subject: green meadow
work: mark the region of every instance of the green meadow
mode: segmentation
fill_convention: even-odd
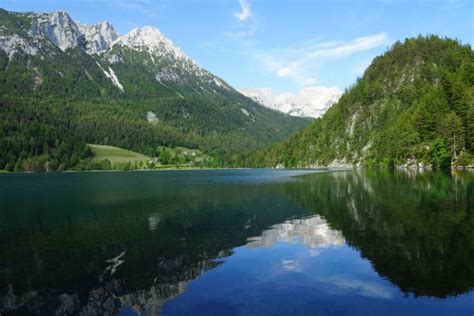
[[[142,154],[120,148],[114,146],[104,145],[88,144],[91,148],[93,155],[94,159],[99,160],[108,160],[112,163],[126,163],[130,162],[131,163],[140,161],[145,162],[149,161],[151,158]]]

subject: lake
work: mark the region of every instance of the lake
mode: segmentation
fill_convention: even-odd
[[[474,173],[342,171],[254,170],[14,174],[0,175],[0,315],[49,315],[60,314],[105,315],[448,315],[474,315]]]

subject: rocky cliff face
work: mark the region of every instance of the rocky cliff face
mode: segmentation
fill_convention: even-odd
[[[89,54],[96,54],[104,52],[109,49],[112,43],[117,39],[119,35],[112,25],[107,22],[102,22],[95,25],[82,24],[74,22],[66,12],[58,11],[51,13],[28,13],[24,14],[18,13],[14,13],[3,11],[13,18],[17,18],[24,23],[18,23],[14,27],[3,25],[0,29],[0,38],[5,38],[0,43],[0,48],[9,52],[21,51],[28,54],[32,54],[45,47],[45,45],[52,44],[63,51],[69,49],[78,47],[85,52]],[[11,39],[7,42],[7,38]]]
[[[89,54],[96,54],[101,53],[109,49],[111,45],[119,36],[117,32],[113,26],[107,22],[102,22],[95,25],[82,24],[74,22],[66,12],[60,11],[49,14],[29,14],[28,16],[31,20],[31,28],[28,33],[35,38],[41,38],[49,40],[63,51],[69,48],[79,47]]]
[[[114,41],[116,41],[119,35],[115,29],[110,23],[106,22],[102,22],[95,25],[78,24],[78,28],[84,37],[86,42],[85,47],[86,52],[90,54],[96,54],[101,53],[108,50],[111,46]]]
[[[60,11],[49,14],[30,14],[31,22],[31,28],[28,34],[37,39],[47,39],[63,51],[69,48],[73,48],[78,46],[83,47],[85,44],[85,39],[83,35],[79,30],[78,26],[74,22],[67,13]]]

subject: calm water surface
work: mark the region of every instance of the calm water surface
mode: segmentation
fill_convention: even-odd
[[[53,315],[57,314],[108,315],[459,315],[474,315],[474,174],[363,172],[319,172],[276,170],[229,170],[213,171],[32,174],[0,175],[0,315]]]

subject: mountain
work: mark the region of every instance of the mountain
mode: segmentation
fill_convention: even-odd
[[[121,74],[120,79],[125,82],[130,82],[127,93],[139,97],[149,94],[153,96],[160,96],[163,92],[158,90],[164,90],[180,98],[184,98],[185,95],[192,96],[207,94],[219,94],[227,97],[228,94],[237,95],[236,91],[224,81],[199,66],[178,47],[161,33],[157,28],[151,27],[135,28],[128,33],[117,38],[106,52],[98,58],[98,65],[120,90],[125,90],[112,68]]]
[[[252,163],[265,166],[305,167],[318,166],[340,166],[349,167],[357,165],[376,166],[396,166],[406,168],[448,168],[451,164],[460,166],[472,164],[474,147],[474,54],[470,45],[463,45],[455,40],[434,36],[420,37],[395,43],[384,55],[375,58],[363,75],[354,85],[346,90],[338,102],[330,108],[324,115],[309,126],[293,135],[288,139],[257,155]]]
[[[230,165],[241,153],[261,148],[282,139],[308,124],[308,120],[289,116],[267,108],[244,96],[220,78],[201,67],[155,27],[137,28],[122,36],[107,22],[91,25],[76,23],[66,12],[40,13],[15,13],[0,9],[0,169],[15,170],[59,170],[84,168],[92,158],[87,143],[117,146],[151,156],[157,156],[159,146],[198,148],[213,156],[215,165]]]
[[[340,90],[334,87],[307,87],[300,90],[297,94],[285,93],[274,95],[271,88],[252,88],[238,89],[241,93],[251,98],[255,101],[265,106],[293,116],[318,118],[324,114],[328,109],[331,106],[338,101],[342,93]]]
[[[84,37],[86,41],[85,51],[89,54],[97,54],[105,51],[109,49],[112,44],[119,36],[117,32],[113,26],[107,22],[102,22],[95,25],[77,24],[80,32]]]

